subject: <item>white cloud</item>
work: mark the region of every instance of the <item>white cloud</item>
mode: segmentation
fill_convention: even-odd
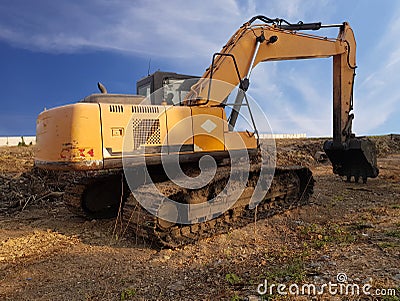
[[[212,53],[219,51],[233,33],[245,22],[256,14],[271,13],[270,17],[285,16],[296,9],[289,0],[283,7],[280,0],[268,1],[268,6],[262,1],[223,0],[219,1],[210,0],[196,1],[175,0],[165,1],[158,0],[148,1],[126,1],[122,0],[110,1],[73,0],[67,1],[39,0],[34,2],[21,0],[5,0],[0,3],[0,39],[16,46],[35,51],[51,53],[71,53],[96,50],[115,51],[148,58],[154,58],[167,61],[176,66],[185,66],[185,73],[201,73],[209,64]]]
[[[164,57],[179,58],[186,58],[196,56],[210,56],[210,52],[219,50],[222,45],[237,28],[255,14],[268,13],[270,17],[283,17],[292,19],[294,23],[309,14],[310,10],[318,1],[314,0],[305,4],[299,0],[248,1],[230,0],[215,1],[211,0],[195,1],[176,0],[166,1],[157,0],[149,1],[105,1],[78,0],[63,1],[39,0],[34,2],[19,0],[10,1],[4,0],[0,5],[0,38],[15,45],[36,51],[51,52],[73,52],[85,49],[98,49],[113,50]]]
[[[209,55],[210,49],[217,51],[223,42],[242,22],[238,7],[235,1],[231,0],[215,1],[209,0],[188,3],[182,0],[166,1],[97,1],[81,0],[78,5],[75,1],[61,2],[57,1],[21,2],[0,4],[0,38],[18,46],[37,51],[52,52],[73,52],[87,48],[124,51],[133,53],[177,58],[201,55]]]

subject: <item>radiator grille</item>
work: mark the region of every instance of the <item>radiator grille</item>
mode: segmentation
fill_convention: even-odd
[[[159,119],[133,119],[133,147],[136,151],[138,149],[143,145],[154,145],[161,144],[160,131],[160,124]]]

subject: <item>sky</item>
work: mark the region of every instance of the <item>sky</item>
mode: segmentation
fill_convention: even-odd
[[[97,92],[97,82],[101,81],[111,93],[135,93],[137,80],[151,72],[161,70],[200,76],[210,64],[213,53],[218,52],[236,30],[254,15],[283,18],[293,23],[303,22],[341,23],[347,20],[354,30],[357,42],[357,73],[355,86],[353,131],[358,135],[374,135],[400,132],[400,17],[400,2],[387,0],[220,0],[189,1],[185,0],[154,1],[130,0],[67,0],[1,0],[0,5],[0,136],[35,135],[35,118],[44,109],[76,102],[88,95]],[[332,136],[332,59],[314,59],[292,61],[260,63],[252,73],[248,93],[258,104],[267,117],[274,133],[305,133],[309,136]],[[337,32],[319,30],[311,33],[335,38]]]

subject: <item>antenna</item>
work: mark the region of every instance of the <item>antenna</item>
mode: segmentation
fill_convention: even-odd
[[[148,65],[148,77],[150,74],[151,60],[151,59],[150,57]]]

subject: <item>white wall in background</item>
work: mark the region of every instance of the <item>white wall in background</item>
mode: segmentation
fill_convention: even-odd
[[[21,136],[17,136],[19,137],[0,137],[0,146],[16,146],[20,143],[22,143],[22,139]],[[32,144],[36,144],[36,136],[22,136],[24,141],[26,145],[29,145],[32,141]]]
[[[298,133],[294,134],[259,134],[260,139],[291,139],[302,138],[306,138],[306,134],[304,133]]]

